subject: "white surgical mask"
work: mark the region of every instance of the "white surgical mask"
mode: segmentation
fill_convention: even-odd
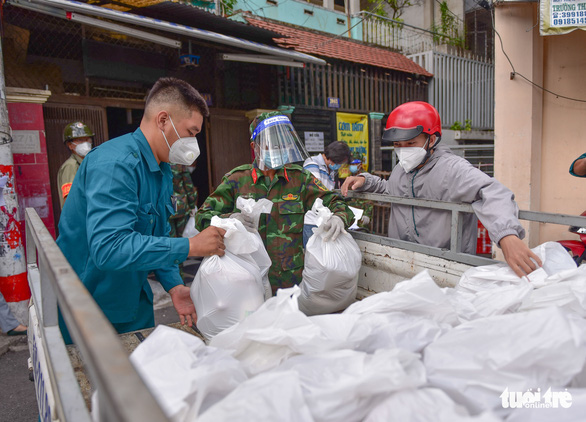
[[[77,144],[75,147],[75,151],[79,156],[84,157],[89,153],[92,148],[92,143],[88,142],[82,142],[84,143]]]
[[[179,164],[188,166],[192,165],[200,154],[197,138],[195,137],[181,137],[178,133],[170,116],[169,117],[170,121],[179,139],[170,146],[164,132],[161,131],[166,142],[170,150],[169,153],[169,162],[175,164]]]
[[[400,147],[395,149],[397,156],[400,164],[407,174],[420,165],[425,158],[427,154],[427,150],[425,148],[428,142],[427,141],[423,148],[421,147]]]

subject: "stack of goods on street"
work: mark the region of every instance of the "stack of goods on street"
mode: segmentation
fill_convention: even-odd
[[[402,421],[459,422],[583,421],[586,413],[586,266],[578,267],[560,244],[546,243],[533,250],[543,262],[542,269],[520,279],[505,263],[469,269],[455,288],[440,288],[426,271],[399,283],[392,291],[375,294],[352,304],[341,313],[308,316],[298,308],[302,290],[298,287],[280,290],[245,318],[210,337],[208,344],[189,334],[163,326],[158,327],[132,354],[131,360],[171,421],[332,421]],[[262,287],[258,284],[258,298],[262,301]]]

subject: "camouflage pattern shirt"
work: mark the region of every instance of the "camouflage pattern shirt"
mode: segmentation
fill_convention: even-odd
[[[257,200],[263,198],[271,200],[274,204],[270,214],[262,214],[259,223],[259,232],[273,263],[268,275],[274,293],[280,287],[290,287],[301,282],[304,260],[303,239],[302,235],[304,214],[310,210],[316,198],[321,198],[326,206],[344,221],[346,228],[353,222],[353,214],[339,195],[326,189],[323,184],[300,166],[289,164],[277,171],[272,181],[253,165],[247,164],[236,168],[224,176],[221,184],[205,201],[196,214],[196,227],[201,231],[209,225],[212,216],[228,217],[232,213],[240,211],[236,208],[236,200],[240,196]]]
[[[181,237],[186,224],[188,222],[191,210],[195,209],[197,204],[197,188],[194,187],[191,175],[186,166],[178,164],[172,164],[171,169],[173,177],[173,200],[175,204],[176,213],[170,217],[171,230],[170,237]]]

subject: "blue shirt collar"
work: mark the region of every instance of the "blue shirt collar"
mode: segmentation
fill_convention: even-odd
[[[136,141],[141,152],[147,163],[149,170],[153,172],[161,171],[165,176],[172,177],[171,169],[169,163],[162,162],[158,164],[150,145],[139,127],[133,134],[133,136]]]

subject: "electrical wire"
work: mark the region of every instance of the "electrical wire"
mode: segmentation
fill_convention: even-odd
[[[503,42],[501,36],[495,27],[493,8],[490,8],[491,20],[492,29],[498,37],[500,42],[501,49],[503,53],[510,65],[512,70],[511,75],[511,80],[516,76],[518,76],[525,80],[535,87],[540,89],[543,91],[555,96],[557,98],[561,98],[573,101],[586,103],[586,100],[570,97],[556,93],[534,82],[522,74],[517,72],[511,60],[505,51]],[[477,2],[477,4],[481,4]]]
[[[255,14],[259,11],[262,11],[264,17],[266,18],[266,13],[265,15],[264,9],[267,7],[277,7],[273,5],[258,7],[258,5],[251,1],[245,0],[243,0],[244,4],[248,6],[251,10],[247,11],[254,14]],[[238,12],[230,16],[234,16],[240,13],[246,12],[243,9]],[[252,10],[255,6],[256,8],[257,9]],[[223,3],[223,1],[221,0],[220,1]]]

